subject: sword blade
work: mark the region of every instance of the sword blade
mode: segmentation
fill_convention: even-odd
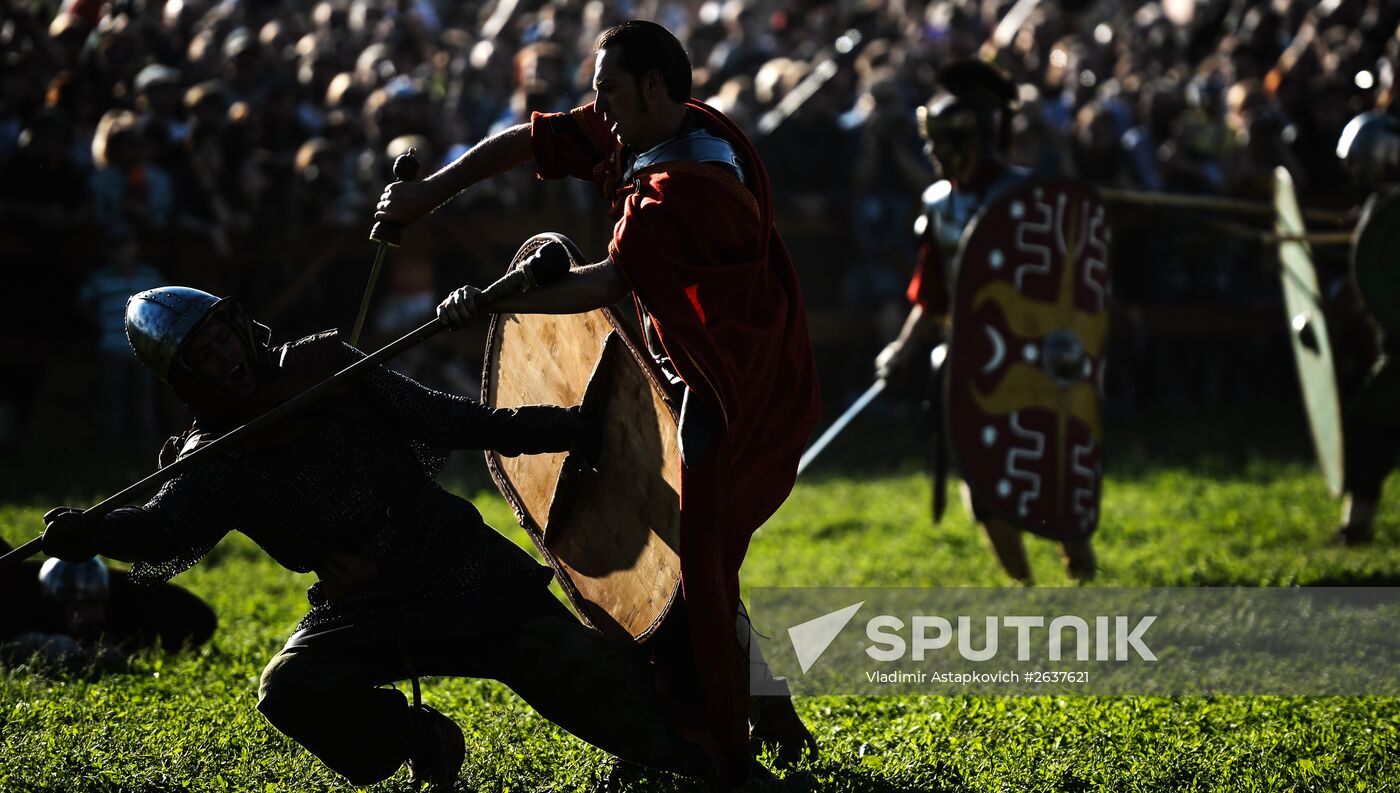
[[[883,379],[878,379],[818,438],[801,457],[797,471],[799,476],[837,435],[884,390],[887,382]]]
[[[387,242],[379,241],[378,247],[374,261],[351,336],[350,342],[351,346],[358,346],[358,342],[382,265],[386,250],[389,246]]]

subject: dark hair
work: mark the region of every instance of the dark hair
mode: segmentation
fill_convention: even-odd
[[[599,36],[594,50],[614,49],[621,50],[621,66],[638,81],[647,73],[654,69],[659,71],[671,99],[677,102],[684,102],[690,98],[692,79],[692,69],[690,60],[679,40],[666,28],[656,23],[642,20],[631,20],[608,29]]]

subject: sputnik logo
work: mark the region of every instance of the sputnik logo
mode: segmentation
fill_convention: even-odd
[[[865,600],[789,628],[788,634],[801,668],[804,674],[812,667],[863,605]]]

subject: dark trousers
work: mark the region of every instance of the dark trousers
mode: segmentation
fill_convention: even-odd
[[[460,605],[415,610],[388,624],[355,626],[308,635],[299,632],[266,667],[261,678],[258,707],[271,723],[356,785],[374,784],[390,776],[408,758],[411,738],[407,697],[385,684],[416,676],[451,676],[495,679],[507,685],[543,716],[578,737],[628,761],[668,771],[704,775],[707,764],[699,750],[681,739],[664,711],[651,668],[635,644],[612,640],[582,625],[544,587],[534,583],[517,594],[493,599],[505,609],[462,611]]]
[[[1379,500],[1384,481],[1400,457],[1400,416],[1396,413],[1400,405],[1400,360],[1388,354],[1378,362],[1344,414],[1344,436],[1346,491],[1357,499],[1374,503]]]
[[[1375,503],[1379,501],[1384,481],[1400,456],[1400,426],[1372,422],[1354,416],[1347,424],[1345,439],[1346,470],[1346,491],[1359,500]]]

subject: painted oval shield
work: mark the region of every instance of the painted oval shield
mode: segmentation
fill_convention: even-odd
[[[963,476],[979,503],[1024,529],[1054,539],[1067,540],[1091,536],[1098,524],[1102,477],[1102,389],[1109,318],[1111,232],[1105,203],[1091,187],[1067,180],[1028,181],[1009,190],[981,212],[964,236],[960,246],[946,396],[949,442]]]

